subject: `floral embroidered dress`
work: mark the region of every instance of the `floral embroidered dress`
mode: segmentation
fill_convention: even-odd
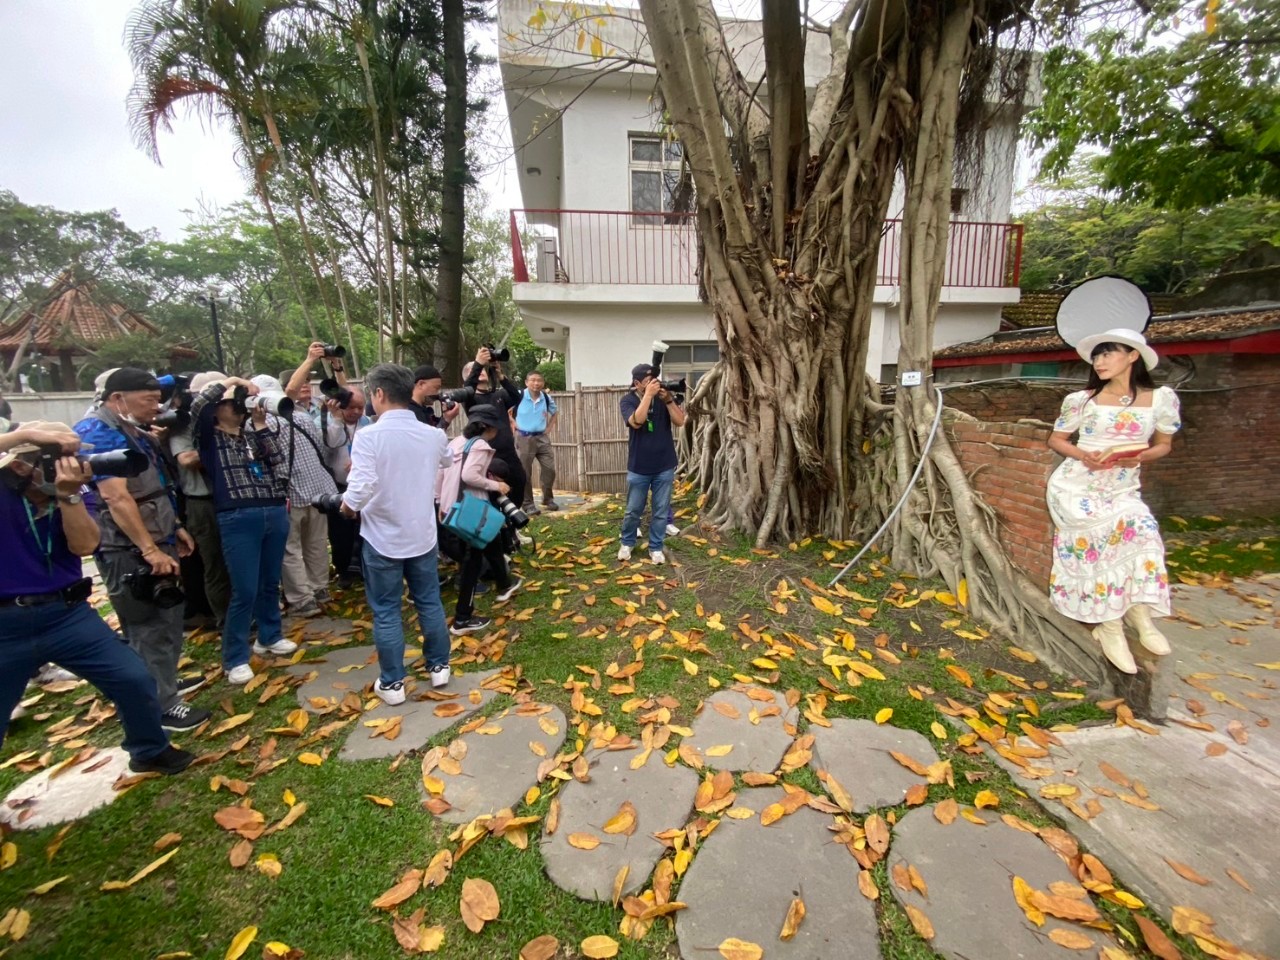
[[[1079,460],[1066,458],[1050,477],[1047,493],[1048,507],[1055,524],[1053,565],[1050,580],[1050,599],[1056,609],[1073,620],[1092,623],[1120,618],[1132,603],[1149,604],[1159,616],[1170,614],[1170,594],[1162,541],[1156,521],[1141,498],[1139,466],[1121,467],[1091,471]],[[1100,405],[1084,390],[1066,396],[1054,431],[1079,433],[1077,446],[1084,451],[1104,450],[1120,444],[1149,440],[1155,431],[1169,435],[1181,428],[1178,397],[1169,386],[1155,389],[1150,407]]]

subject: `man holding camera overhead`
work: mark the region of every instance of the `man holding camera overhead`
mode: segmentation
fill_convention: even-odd
[[[74,426],[75,431],[94,453],[128,449],[147,455],[148,467],[136,477],[96,475],[91,480],[103,508],[98,515],[102,538],[95,557],[123,634],[156,681],[163,726],[172,732],[192,729],[209,718],[209,711],[189,706],[182,697],[203,684],[201,677],[180,682],[177,671],[183,642],[183,596],[179,580],[179,557],[194,551],[194,541],[178,522],[173,487],[148,428],[160,412],[161,385],[150,372],[124,366],[113,372],[104,384],[100,406]]]
[[[620,561],[630,561],[646,502],[651,497],[651,520],[648,537],[651,563],[665,563],[664,547],[666,519],[669,515],[672,489],[677,461],[672,428],[685,424],[686,414],[655,374],[654,365],[643,363],[631,369],[632,389],[620,399],[620,410],[629,429],[627,504],[621,531]]]
[[[29,679],[47,662],[53,662],[90,681],[115,703],[124,731],[124,744],[133,771],[175,774],[189,766],[195,756],[172,746],[162,727],[155,682],[136,653],[126,647],[88,604],[93,582],[82,575],[81,560],[98,546],[100,534],[78,491],[91,479],[92,468],[75,455],[81,444],[79,436],[64,424],[34,423],[0,435],[0,570],[0,743]]]
[[[477,352],[475,360],[464,367],[464,392],[459,399],[466,411],[479,404],[494,405],[503,412],[503,421],[499,426],[497,435],[491,443],[495,457],[506,464],[510,499],[518,505],[524,502],[527,478],[516,449],[514,437],[509,419],[510,413],[520,402],[520,389],[506,377],[502,370],[502,362],[509,358],[509,350],[496,351],[491,346],[481,346]]]

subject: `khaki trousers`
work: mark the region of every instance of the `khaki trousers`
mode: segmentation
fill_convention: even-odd
[[[290,607],[307,606],[315,602],[315,595],[328,587],[330,567],[328,549],[328,521],[324,514],[309,505],[290,509],[289,530],[282,572],[282,582],[285,598]]]

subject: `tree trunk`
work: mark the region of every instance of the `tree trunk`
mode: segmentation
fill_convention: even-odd
[[[337,248],[330,225],[323,213],[323,204],[312,166],[307,162],[304,167],[311,195],[317,210],[321,211],[320,218],[326,245],[326,249],[332,271],[348,339],[348,346],[352,376],[357,378],[361,375],[352,319],[346,297],[345,283],[337,253]]]
[[[445,383],[461,383],[461,317],[465,238],[465,191],[468,179],[466,148],[467,77],[468,67],[465,40],[465,10],[463,0],[442,0],[443,29],[444,99],[442,141],[442,186],[439,251],[436,290],[436,315],[442,331],[441,373]]]
[[[394,357],[394,340],[398,329],[395,301],[395,272],[394,235],[392,225],[386,160],[382,138],[380,112],[366,48],[363,40],[357,32],[355,45],[365,82],[366,99],[373,130],[375,165],[375,201],[382,221],[383,249],[386,264],[387,306],[389,314]],[[380,345],[380,359],[384,358],[383,351]]]

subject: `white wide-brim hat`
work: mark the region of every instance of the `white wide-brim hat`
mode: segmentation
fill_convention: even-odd
[[[1087,363],[1092,363],[1092,352],[1098,345],[1111,342],[1123,344],[1138,350],[1149,370],[1155,369],[1158,365],[1159,359],[1158,354],[1147,342],[1142,333],[1126,328],[1114,328],[1104,332],[1085,337],[1077,342],[1076,349],[1081,358]]]

